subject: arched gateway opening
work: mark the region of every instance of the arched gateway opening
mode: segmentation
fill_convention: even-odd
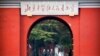
[[[57,17],[49,16],[41,18],[39,20],[32,25],[29,31],[28,38],[27,43],[28,41],[27,46],[27,56],[73,56],[72,49],[73,51],[73,44],[72,46],[73,42],[73,37],[72,32],[69,26],[66,22],[61,19]]]

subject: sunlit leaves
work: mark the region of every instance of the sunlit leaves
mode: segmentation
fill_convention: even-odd
[[[57,33],[53,32],[50,32],[39,29],[35,28],[33,28],[31,32],[31,34],[30,38],[33,39],[37,40],[44,39],[44,41],[52,41],[53,40],[52,36]]]

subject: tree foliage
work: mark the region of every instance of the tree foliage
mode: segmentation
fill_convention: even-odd
[[[50,19],[42,21],[34,26],[30,34],[29,40],[32,42],[32,41],[37,40],[35,41],[40,40],[44,40],[42,42],[46,43],[47,42],[54,42],[52,43],[60,45],[64,47],[71,48],[72,44],[72,37],[71,32],[68,27],[69,26],[67,26],[60,22],[56,20],[53,20]]]

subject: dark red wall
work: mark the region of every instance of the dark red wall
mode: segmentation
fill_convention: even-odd
[[[20,13],[20,9],[16,8],[8,9],[10,8],[5,8],[1,9],[0,7],[0,56],[26,56],[27,52],[27,38],[28,32],[32,24],[42,17],[45,17],[43,16],[31,16],[33,17],[21,16]],[[100,43],[99,39],[100,41],[99,33],[100,35],[99,31],[100,17],[99,18],[100,12],[99,14],[100,9],[98,9],[94,8],[96,9],[90,8],[91,9],[87,8],[82,9],[84,8],[80,9],[79,14],[80,15],[72,17],[68,16],[55,16],[61,18],[63,20],[67,23],[68,23],[72,30],[73,34],[74,46],[74,51],[73,49],[74,55],[75,56],[100,56],[99,51],[100,44],[98,43]]]

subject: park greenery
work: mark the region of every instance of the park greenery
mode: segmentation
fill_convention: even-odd
[[[46,43],[50,42],[48,43],[53,43],[61,45],[65,47],[69,47],[70,49],[72,42],[72,37],[71,32],[68,27],[68,26],[65,25],[59,21],[55,20],[52,19],[52,20],[49,19],[47,20],[42,21],[34,26],[30,34],[29,40],[31,40],[29,41],[33,43],[34,39],[36,41],[41,41],[42,39],[42,42]]]
[[[50,44],[60,45],[62,48],[69,48],[67,49],[72,48],[72,34],[68,26],[64,24],[59,21],[51,19],[48,19],[46,20],[41,21],[34,26],[30,33],[29,39],[29,43],[33,46],[39,48],[39,47],[43,47],[44,45],[44,47]]]

